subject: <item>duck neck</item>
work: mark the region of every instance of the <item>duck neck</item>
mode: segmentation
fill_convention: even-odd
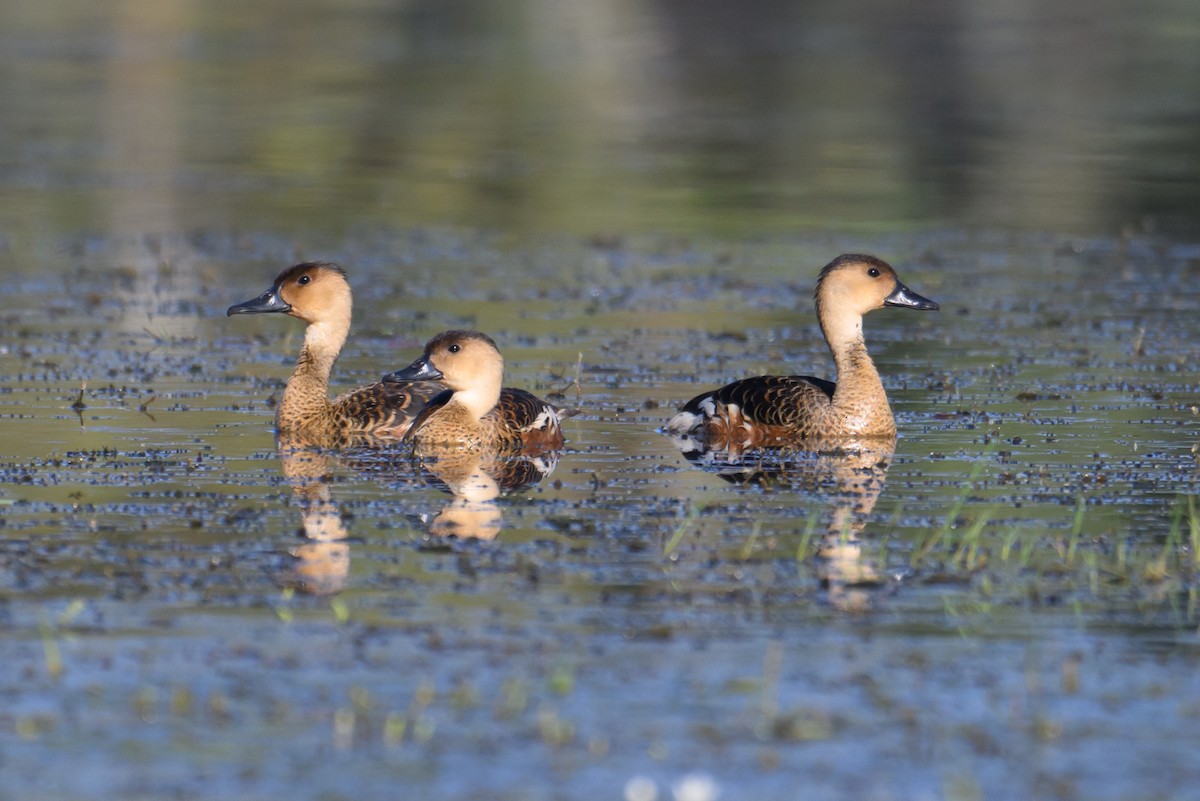
[[[287,384],[277,414],[277,423],[283,419],[300,421],[320,418],[328,413],[331,407],[328,394],[329,380],[333,366],[347,337],[349,325],[348,321],[344,324],[328,322],[311,323],[307,328],[304,342],[294,370]]]
[[[837,318],[822,314],[821,325],[837,368],[837,382],[832,401],[833,405],[845,420],[846,427],[856,433],[867,435],[894,433],[894,422],[880,376],[867,350],[863,335],[861,315],[843,315]]]
[[[504,374],[504,365],[502,357],[498,353],[491,359],[487,360],[475,374],[470,386],[455,391],[453,401],[465,408],[475,420],[480,420],[499,404]]]
[[[454,393],[452,401],[466,409],[474,420],[479,421],[494,408],[499,401],[499,388],[486,387],[475,387],[465,390],[459,390]]]

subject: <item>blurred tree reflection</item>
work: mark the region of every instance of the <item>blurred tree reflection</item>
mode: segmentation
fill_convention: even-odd
[[[127,0],[107,5],[17,1],[0,8],[0,100],[8,111],[0,122],[0,222],[19,239],[43,229],[102,227],[121,235],[220,227],[338,233],[364,225],[464,225],[519,231],[709,230],[732,235],[807,227],[893,228],[955,225],[1109,232],[1146,221],[1187,232],[1200,194],[1200,46],[1200,8],[1178,0],[1162,0],[1132,8],[1112,0],[1052,4],[915,0],[861,4],[658,0],[609,2],[310,0],[255,3]]]

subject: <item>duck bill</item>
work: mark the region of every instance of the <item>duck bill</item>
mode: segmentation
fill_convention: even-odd
[[[418,381],[443,379],[443,374],[432,365],[425,356],[414,361],[410,366],[383,376],[382,381],[390,383],[406,383]]]
[[[239,314],[272,313],[283,313],[290,312],[292,307],[280,298],[275,288],[273,287],[256,298],[239,304],[228,307],[227,316]]]
[[[898,280],[894,289],[884,300],[884,305],[889,306],[908,308],[919,310],[939,310],[939,304],[914,292]]]

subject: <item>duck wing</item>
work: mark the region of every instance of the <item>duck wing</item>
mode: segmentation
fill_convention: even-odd
[[[809,376],[758,376],[737,381],[693,398],[679,411],[700,417],[729,416],[727,410],[733,407],[740,411],[741,418],[767,426],[795,426],[799,417],[829,406],[837,385],[833,382]]]
[[[407,383],[379,382],[352,390],[339,396],[332,401],[335,415],[354,421],[356,427],[365,432],[397,437],[405,435],[433,397],[446,393],[446,387],[436,380]]]
[[[455,393],[449,389],[445,389],[426,400],[423,406],[416,415],[404,435],[405,441],[410,440],[413,436],[430,418],[436,412],[445,406]]]
[[[520,447],[557,448],[563,444],[560,423],[560,412],[557,408],[527,391],[513,388],[503,388],[497,406],[488,413],[484,419],[494,419],[497,430],[501,432],[505,445]]]

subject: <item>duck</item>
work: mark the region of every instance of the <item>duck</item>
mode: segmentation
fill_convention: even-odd
[[[227,316],[242,314],[281,313],[307,322],[303,346],[276,410],[275,423],[277,437],[304,446],[337,448],[401,438],[429,399],[446,389],[437,381],[402,384],[379,382],[362,386],[330,399],[329,384],[332,368],[348,336],[352,315],[352,291],[343,268],[331,262],[302,262],[280,272],[269,288],[256,298],[228,307]]]
[[[880,376],[868,352],[863,335],[863,316],[874,310],[889,307],[923,310],[939,310],[939,304],[912,291],[900,281],[893,267],[875,256],[843,253],[820,270],[814,297],[819,324],[836,366],[837,382],[810,376],[760,376],[739,380],[692,398],[666,423],[666,433],[689,447],[739,451],[819,440],[829,442],[847,438],[895,440],[896,425]]]
[[[504,360],[495,342],[487,335],[477,331],[449,330],[438,334],[428,341],[421,356],[407,367],[382,376],[383,383],[406,385],[410,382],[441,381],[448,389],[427,402],[403,438],[414,443],[418,452],[445,449],[475,451],[548,451],[560,448],[564,443],[560,421],[566,412],[522,389],[503,388]]]

